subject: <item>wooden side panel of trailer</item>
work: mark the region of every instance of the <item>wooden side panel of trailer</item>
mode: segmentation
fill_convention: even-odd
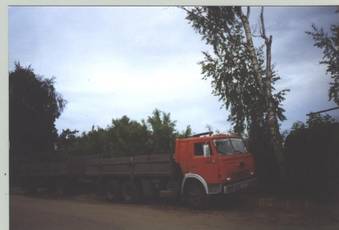
[[[173,170],[173,162],[172,155],[168,154],[159,154],[157,155],[148,155],[136,156],[134,159],[134,175],[137,176],[170,176]]]
[[[87,161],[86,164],[85,175],[90,176],[102,175],[105,176],[115,176],[113,175],[122,176],[167,176],[171,174],[173,169],[173,162],[172,155],[168,154],[161,154],[156,155],[154,154],[152,155],[145,155],[130,157],[120,157],[104,159],[92,159]]]
[[[118,158],[98,159],[92,159],[87,161],[86,164],[85,175],[89,176],[102,175],[130,175],[132,172],[132,167],[131,161],[132,163],[131,157],[116,157]]]
[[[21,166],[22,169],[20,174],[28,176],[60,176],[81,177],[92,176],[90,177],[101,176],[170,176],[173,172],[173,163],[174,165],[173,155],[169,154],[154,154],[152,155],[145,155],[126,157],[102,158],[74,158],[63,161],[52,162],[28,163]]]

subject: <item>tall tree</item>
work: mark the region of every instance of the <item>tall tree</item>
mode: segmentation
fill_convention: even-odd
[[[117,119],[112,119],[112,127],[108,131],[113,153],[118,154],[132,155],[149,153],[149,132],[146,125],[130,119],[126,116],[121,117],[123,118]]]
[[[190,126],[187,126],[186,129],[181,132],[175,131],[175,121],[171,120],[170,113],[166,113],[156,109],[152,113],[147,119],[140,122],[131,119],[125,115],[120,118],[112,120],[112,124],[105,128],[95,127],[93,125],[91,130],[80,135],[74,135],[78,132],[76,130],[72,131],[68,129],[64,130],[59,136],[58,141],[58,150],[63,153],[62,156],[77,155],[96,155],[105,157],[110,156],[125,156],[143,154],[148,154],[171,153],[174,149],[174,144],[175,138],[187,137],[191,135],[192,131]]]
[[[314,41],[314,46],[318,47],[318,48],[322,49],[323,53],[322,61],[319,62],[326,65],[326,73],[330,75],[331,79],[329,91],[329,100],[333,100],[339,107],[339,24],[332,24],[330,27],[330,34],[326,33],[323,28],[319,28],[313,24],[312,27],[312,31],[307,31],[306,33],[311,36]],[[339,7],[336,12],[339,13]]]
[[[77,139],[76,133],[77,135],[78,131],[79,130],[73,130],[73,131],[69,129],[63,129],[60,135],[58,136],[56,148],[58,152],[63,153],[70,150],[71,147],[73,147]]]
[[[182,132],[177,132],[176,135],[177,138],[186,138],[192,136],[192,130],[190,125],[188,125],[185,130],[181,131]]]
[[[153,115],[148,117],[147,122],[148,123],[151,130],[151,144],[154,153],[169,153],[173,152],[174,148],[175,134],[175,121],[172,121],[170,117],[170,113],[166,113],[161,111],[157,109],[155,109],[152,114]]]
[[[271,64],[270,49],[272,41],[272,37],[267,38],[264,28],[263,19],[263,10],[261,19],[262,36],[265,40],[266,50],[266,61],[264,59],[262,47],[256,48],[253,42],[253,35],[251,31],[249,20],[250,8],[248,7],[245,15],[240,7],[195,7],[193,8],[185,8],[187,15],[186,19],[190,22],[195,30],[202,35],[202,39],[208,44],[212,46],[213,54],[203,51],[204,59],[201,63],[204,79],[210,78],[212,81],[213,93],[219,97],[230,111],[229,120],[233,122],[235,131],[239,133],[246,131],[249,133],[250,139],[256,139],[260,132],[267,133],[276,158],[279,163],[281,176],[285,176],[284,175],[281,138],[279,130],[278,121],[284,119],[281,101],[284,100],[285,90],[274,93],[274,84],[279,78],[272,69]],[[264,66],[266,62],[266,68]]]
[[[48,79],[37,75],[30,66],[26,67],[22,67],[19,63],[16,63],[14,71],[9,72],[9,125],[10,147],[10,153],[12,157],[19,156],[33,157],[39,155],[39,153],[45,154],[49,151],[53,151],[55,142],[57,137],[57,133],[54,122],[60,115],[64,107],[66,102],[58,92],[56,92],[54,85],[54,78]]]
[[[286,175],[284,165],[282,141],[282,137],[279,130],[279,126],[277,117],[277,113],[278,105],[274,104],[283,100],[283,95],[287,90],[280,91],[276,101],[272,94],[272,90],[275,88],[272,86],[274,74],[272,68],[272,54],[271,50],[272,44],[272,35],[267,36],[264,22],[264,7],[261,7],[260,20],[260,32],[261,36],[264,41],[266,49],[266,61],[265,78],[262,79],[265,85],[266,95],[265,95],[267,110],[266,117],[265,117],[267,125],[271,138],[272,146],[280,167],[281,178],[285,179]],[[248,10],[249,13],[249,7]]]

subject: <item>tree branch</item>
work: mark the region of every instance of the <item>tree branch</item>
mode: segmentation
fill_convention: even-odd
[[[265,42],[267,39],[265,29],[264,18],[263,13],[264,15],[264,7],[261,7],[260,20],[260,30],[261,36],[264,40],[265,38]]]

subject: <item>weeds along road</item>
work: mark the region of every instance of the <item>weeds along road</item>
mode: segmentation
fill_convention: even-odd
[[[269,229],[339,229],[339,217],[335,219],[335,214],[313,211],[309,213],[273,209],[256,207],[250,208],[246,207],[240,202],[226,202],[221,204],[217,207],[206,210],[193,210],[180,205],[161,201],[150,204],[133,204],[111,203],[98,199],[85,197],[69,198],[34,197],[19,195],[11,195],[10,202],[10,229],[13,230],[57,230],[101,230],[99,229],[108,230],[133,229],[142,230],[159,229],[164,230],[169,229],[173,230],[188,229],[192,229],[196,230],[203,229],[258,229],[262,230]]]

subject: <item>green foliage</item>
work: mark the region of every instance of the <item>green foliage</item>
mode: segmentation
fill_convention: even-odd
[[[191,126],[189,124],[186,128],[186,129],[179,133],[178,131],[176,135],[177,137],[178,138],[186,138],[190,136],[192,136],[193,133],[192,132]]]
[[[289,134],[289,135],[293,135],[295,133],[300,131],[301,130],[319,127],[328,125],[333,124],[335,123],[335,119],[329,115],[328,114],[322,115],[318,113],[314,113],[309,116],[307,121],[304,123],[300,121],[298,121],[292,124],[291,130]]]
[[[170,113],[164,113],[157,109],[155,109],[152,114],[153,115],[148,117],[147,122],[149,125],[151,129],[151,144],[153,148],[153,152],[159,153],[168,152],[173,152],[174,148],[175,132],[175,121],[171,121],[170,117]]]
[[[291,128],[291,130],[292,132],[297,130],[306,128],[305,124],[303,122],[299,121],[298,121],[294,123],[293,124]]]
[[[273,69],[273,67],[269,68],[271,74],[267,75],[263,46],[255,48],[252,43],[252,34],[248,29],[249,7],[246,16],[242,12],[241,7],[238,6],[234,7],[207,7],[197,7],[183,8],[187,13],[186,18],[192,26],[202,37],[206,44],[211,46],[213,52],[203,52],[204,59],[200,62],[203,78],[211,80],[213,90],[212,93],[217,96],[224,106],[230,112],[228,120],[232,122],[234,132],[241,134],[247,134],[249,138],[248,143],[249,148],[256,158],[257,170],[258,177],[264,181],[276,181],[283,173],[283,166],[281,138],[278,122],[284,120],[284,110],[281,105],[288,90],[277,91],[274,86],[279,77]]]
[[[338,191],[337,181],[339,181],[339,156],[338,152],[339,146],[339,123],[335,122],[329,115],[322,116],[319,114],[314,114],[305,123],[301,122],[297,122],[293,124],[290,133],[286,138],[285,147],[286,164],[288,175],[289,187],[293,188],[293,192],[299,192],[304,195],[306,194],[318,197],[324,197],[328,198],[330,194],[334,194],[335,191]]]
[[[323,53],[322,61],[319,63],[327,65],[326,72],[330,75],[331,79],[329,91],[329,100],[333,100],[338,106],[339,104],[339,51],[338,47],[339,41],[339,24],[335,25],[334,24],[330,26],[330,35],[324,32],[323,28],[318,28],[314,25],[312,25],[312,31],[305,32],[312,37],[314,41],[314,46],[318,47],[318,48],[322,49]]]
[[[105,129],[99,127],[95,128],[94,125],[89,132],[83,132],[80,136],[76,136],[77,131],[63,130],[59,137],[59,142],[58,150],[64,154],[73,155],[95,155],[103,157],[120,156],[126,156],[144,154],[148,154],[173,153],[175,138],[191,135],[191,129],[189,125],[182,133],[178,133],[175,129],[175,121],[171,121],[170,113],[166,113],[156,109],[152,112],[152,115],[147,118],[147,121],[143,120],[140,122],[132,120],[126,116],[124,116],[118,119],[113,119],[111,125],[106,127]]]
[[[111,151],[113,155],[117,155],[121,154],[128,155],[140,154],[144,154],[149,152],[149,139],[150,133],[147,129],[146,124],[140,124],[139,122],[131,120],[126,116],[121,117],[123,118],[117,119],[112,119],[112,126],[108,130],[109,136],[109,140],[111,144]]]
[[[71,147],[77,139],[76,133],[77,135],[78,131],[77,130],[73,130],[73,131],[69,129],[65,129],[67,130],[62,130],[62,132],[59,136],[57,142],[57,151],[62,152],[63,152],[66,150],[68,150],[69,151]]]
[[[18,63],[16,63],[14,71],[9,72],[9,125],[10,147],[10,153],[12,157],[33,157],[44,153],[53,151],[55,142],[57,137],[57,132],[54,124],[55,120],[59,117],[64,107],[66,102],[61,95],[57,93],[54,87],[54,78],[49,79],[36,75],[31,67],[23,67]]]
[[[242,133],[250,128],[251,122],[262,122],[264,114],[267,109],[265,101],[265,90],[261,90],[256,80],[254,66],[251,60],[249,50],[245,38],[242,22],[238,16],[239,7],[195,7],[193,8],[185,9],[187,13],[186,19],[190,22],[195,30],[202,35],[202,39],[213,48],[213,55],[208,52],[203,52],[204,58],[200,63],[202,69],[203,79],[211,79],[212,86],[214,95],[218,96],[225,106],[230,111],[229,120],[234,124],[234,130],[238,133]],[[283,90],[271,95],[274,104],[276,115],[280,120],[285,119],[281,105],[287,90]],[[257,49],[257,54],[260,67],[261,75],[265,76],[263,51],[261,47]],[[271,86],[274,91],[274,84],[280,77],[274,73]]]
[[[331,124],[335,123],[335,119],[329,115],[327,114],[322,116],[321,114],[317,113],[309,115],[309,118],[306,123],[307,123],[307,127],[310,128],[316,127],[324,125]]]
[[[87,134],[83,134],[82,137],[79,142],[80,146],[80,149],[75,149],[75,153],[81,155],[83,154],[88,155],[99,155],[103,156],[107,152],[108,142],[109,138],[106,131],[98,126],[96,130],[93,125],[92,128]]]

